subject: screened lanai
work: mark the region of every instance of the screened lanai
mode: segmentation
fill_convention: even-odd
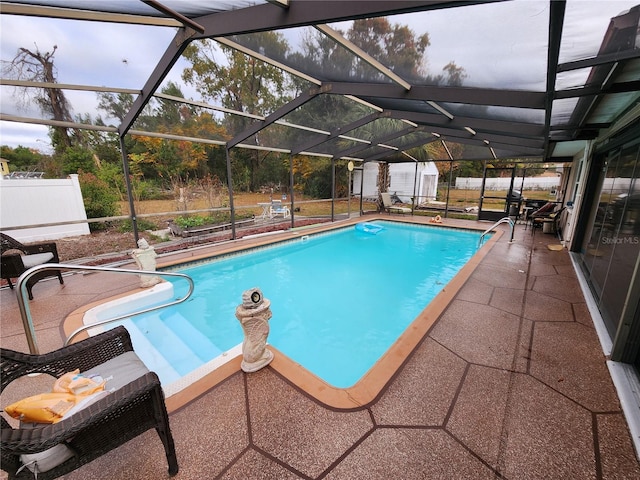
[[[330,161],[333,178],[339,166],[345,174],[372,164],[435,162],[452,166],[457,160],[505,170],[515,165],[563,165],[562,238],[519,224],[514,243],[504,235],[429,332],[375,400],[358,410],[340,412],[325,407],[269,368],[256,376],[233,375],[190,398],[187,406],[171,412],[183,478],[371,478],[379,465],[379,478],[615,478],[637,478],[640,441],[638,382],[640,367],[640,272],[638,183],[640,154],[640,0],[159,0],[0,0],[0,144],[53,152],[52,133],[84,131],[115,142],[124,179],[142,153],[130,148],[132,138],[203,146],[211,161],[223,166],[235,240],[234,161],[240,153],[271,155],[287,166],[291,228],[295,226],[297,198],[292,171],[297,161]],[[33,308],[44,318],[42,336],[52,349],[72,308],[120,294],[129,286],[103,284],[91,276],[69,275],[66,293],[58,282],[42,282]],[[145,438],[78,472],[99,478],[160,478],[166,467],[150,459]],[[10,68],[20,48],[55,56],[55,69],[47,80]],[[3,289],[3,344],[11,348],[22,341],[19,307]],[[44,112],[29,93],[66,93],[69,112]],[[239,80],[248,69],[268,70],[251,95],[238,99]],[[118,111],[100,106],[100,95],[132,96]],[[489,224],[445,217],[445,226],[484,229]],[[129,214],[137,240],[135,191],[128,182]],[[173,122],[151,129],[150,115],[164,109]],[[204,119],[198,131],[181,128],[192,117]],[[216,77],[205,72],[224,73],[225,85]],[[98,293],[87,293],[92,280]],[[416,215],[412,221],[430,223]]]
[[[46,144],[46,127],[83,128],[125,136],[141,135],[220,146],[228,154],[236,148],[331,159],[338,162],[415,161],[416,153],[429,160],[528,161],[568,161],[589,141],[638,104],[640,65],[636,28],[639,12],[637,1],[391,1],[359,2],[298,0],[188,2],[170,1],[67,2],[54,0],[2,2],[2,59],[6,65],[22,47],[56,52],[55,87],[65,91],[74,110],[68,118],[42,114],[35,104],[21,104],[16,88],[50,88],[55,85],[2,74],[2,116],[3,143],[15,133],[33,132]],[[278,69],[290,80],[287,90],[255,102],[254,109],[215,102],[204,87],[185,81],[185,49],[196,44],[215,62],[225,62],[219,50],[226,47]],[[209,131],[201,136],[185,136],[176,131],[145,129],[140,120],[150,103],[161,101],[188,107],[194,115],[206,111],[216,120],[227,119],[225,130]],[[134,94],[135,101],[117,118],[106,118],[97,109],[96,92]],[[171,81],[178,85],[185,98],[160,93]],[[384,24],[389,35],[374,35],[375,25]],[[130,152],[121,151],[126,170]]]

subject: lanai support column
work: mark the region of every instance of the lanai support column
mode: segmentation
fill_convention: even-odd
[[[290,154],[290,166],[289,193],[291,201],[290,217],[291,219],[291,228],[295,228],[295,223],[294,212],[295,208],[294,203],[295,205],[294,194],[294,177],[293,158],[293,154]]]
[[[448,218],[448,211],[450,195],[450,191],[451,187],[453,170],[453,157],[447,145],[444,140],[441,140],[441,143],[445,149],[450,160],[450,171],[446,198],[445,213],[445,218]],[[436,186],[436,193],[437,191],[437,184]]]
[[[332,156],[331,163],[331,222],[335,222],[335,195],[336,189],[335,184],[336,180],[335,169],[335,160]]]
[[[363,211],[363,195],[364,177],[365,169],[364,171],[365,163],[364,161],[361,166],[361,172],[362,172],[360,176],[361,178],[360,191],[360,216],[362,216],[364,212]]]
[[[418,161],[414,159],[415,161],[414,186],[413,190],[412,203],[412,214],[416,206],[416,189],[417,183],[418,165]]]
[[[134,240],[137,248],[137,243],[139,239],[139,235],[134,201],[129,168],[128,157],[123,136],[119,136],[119,137],[123,166],[123,170],[127,192],[128,199],[133,232],[134,236]]]
[[[232,229],[232,239],[235,240],[236,238],[235,212],[234,203],[232,181],[232,174],[230,152],[230,148],[226,146],[225,150],[226,154],[227,174],[228,189],[230,210],[230,217]]]

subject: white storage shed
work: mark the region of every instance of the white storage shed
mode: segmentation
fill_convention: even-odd
[[[405,203],[411,204],[411,197],[417,196],[416,204],[436,200],[439,171],[433,162],[417,162],[417,172],[415,163],[405,162],[407,163],[389,163],[389,171],[390,183],[388,191],[395,194]],[[364,173],[364,182],[362,183],[363,197],[368,198],[377,198],[379,193],[377,183],[380,162],[366,162],[363,170],[354,170],[352,194],[360,195],[361,180]]]

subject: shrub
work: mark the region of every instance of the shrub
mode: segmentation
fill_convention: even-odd
[[[151,221],[144,218],[138,218],[137,221],[138,231],[149,230],[158,230],[157,224]],[[129,232],[133,231],[132,221],[129,219],[121,222],[119,226],[119,231],[123,233]]]
[[[119,196],[104,182],[91,173],[80,172],[79,179],[85,210],[88,218],[95,218],[115,216],[119,214],[118,201]],[[89,224],[91,231],[106,229],[105,223],[94,223]]]
[[[90,150],[77,146],[73,146],[66,149],[66,151],[62,154],[63,170],[63,174],[73,174],[83,172],[94,172],[96,168],[93,154]]]
[[[175,222],[179,227],[184,229],[187,228],[195,227],[204,225],[206,223],[211,223],[211,217],[206,217],[199,215],[192,216],[181,216],[176,218]]]
[[[219,224],[230,223],[230,212],[215,212],[209,216],[196,215],[186,216],[179,216],[174,221],[176,225],[183,229],[202,226],[203,225],[215,225]],[[252,217],[253,214],[249,212],[236,212],[236,221]]]

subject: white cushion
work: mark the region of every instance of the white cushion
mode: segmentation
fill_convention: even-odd
[[[46,252],[44,253],[33,254],[27,255],[23,255],[21,256],[23,264],[27,268],[29,268],[46,263],[50,260],[54,258],[54,254],[51,252]]]
[[[74,456],[74,452],[66,444],[59,444],[44,451],[32,454],[24,454],[20,455],[20,459],[23,465],[21,469],[26,467],[35,474],[48,471],[56,467]],[[64,415],[64,418],[68,418],[82,409],[87,407],[110,393],[106,391],[102,391],[89,395],[81,400]]]
[[[25,467],[34,473],[40,473],[48,471],[56,467],[75,455],[73,451],[64,444],[59,444],[42,452],[31,454],[24,454],[19,456],[23,464],[18,471],[18,473]]]
[[[87,407],[101,399],[111,392],[104,390],[85,396],[83,399],[78,401],[75,405],[64,414],[63,418],[68,418],[79,411]]]
[[[106,362],[84,372],[82,372],[86,377],[99,376],[106,381],[105,390],[112,391],[116,390],[142,376],[149,371],[145,365],[133,351],[129,351],[111,359]]]

